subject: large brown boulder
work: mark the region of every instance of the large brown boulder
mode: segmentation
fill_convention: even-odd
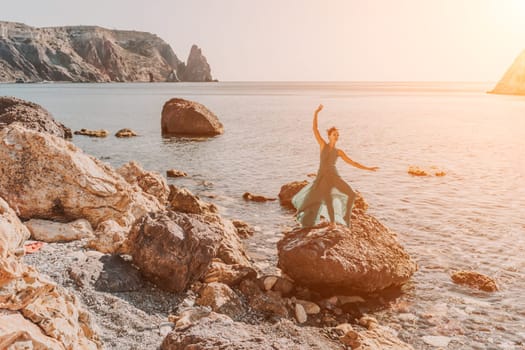
[[[16,123],[30,129],[51,134],[63,138],[71,138],[72,134],[71,130],[55,120],[48,111],[38,104],[13,97],[0,97],[0,130],[13,123]]]
[[[109,166],[93,157],[87,155],[70,142],[54,136],[24,128],[18,125],[12,125],[0,131],[0,194],[17,212],[20,217],[25,219],[36,218],[67,222],[82,218],[88,220],[98,235],[100,225],[108,220],[114,223],[112,232],[111,245],[101,249],[107,252],[117,249],[125,233],[136,219],[149,212],[160,210],[163,206],[154,196],[144,192],[139,186],[133,186]]]
[[[205,223],[187,214],[169,211],[171,212],[153,213],[144,216],[136,222],[130,233],[128,242],[129,252],[133,259],[134,264],[138,266],[144,276],[162,289],[178,292],[185,290],[191,283],[201,278],[208,269],[213,259],[217,254],[221,240],[221,232],[214,229]]]
[[[417,268],[416,264],[405,251],[396,239],[396,235],[376,219],[358,209],[352,219],[352,229],[338,225],[334,230],[325,225],[320,225],[313,228],[298,228],[286,233],[282,240],[278,243],[279,267],[298,284],[323,292],[333,290],[346,290],[354,292],[369,293],[381,290],[388,287],[401,285],[408,281]]]
[[[202,136],[215,136],[223,133],[223,126],[215,114],[214,114],[203,105],[199,103],[178,98],[173,98],[165,103],[162,110],[161,121],[161,129],[163,135],[179,135]]]
[[[101,344],[95,332],[95,327],[91,319],[90,314],[85,311],[76,297],[72,294],[41,275],[33,268],[23,264],[19,255],[19,249],[28,233],[12,209],[8,207],[6,202],[0,198],[0,342],[2,349],[26,348],[30,345],[35,348],[58,349],[101,349]]]

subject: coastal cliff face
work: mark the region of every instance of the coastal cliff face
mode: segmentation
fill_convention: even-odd
[[[516,59],[501,79],[490,93],[501,94],[521,95],[525,95],[525,51],[523,51]]]
[[[11,82],[16,80],[29,81],[114,82],[185,81],[212,81],[209,66],[198,48],[194,44],[187,65],[176,56],[169,44],[154,34],[134,31],[113,30],[92,26],[80,26],[37,28],[18,23],[0,22],[0,82]]]

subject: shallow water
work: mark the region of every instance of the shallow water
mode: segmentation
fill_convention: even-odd
[[[173,167],[187,172],[191,177],[169,181],[189,188],[202,196],[211,194],[225,216],[244,220],[258,228],[256,235],[246,243],[261,268],[271,271],[275,257],[275,243],[286,228],[294,225],[291,213],[280,208],[277,202],[263,204],[243,202],[244,191],[276,197],[283,183],[307,178],[318,166],[318,147],[311,133],[312,112],[320,102],[326,106],[319,119],[321,131],[335,124],[340,130],[339,146],[353,159],[366,165],[381,167],[376,173],[359,170],[338,161],[339,172],[353,187],[361,192],[370,206],[369,212],[399,234],[399,239],[421,267],[393,308],[376,313],[383,323],[401,324],[400,336],[418,348],[433,348],[423,342],[423,335],[444,335],[452,338],[448,349],[522,349],[525,342],[525,257],[523,252],[525,245],[525,97],[488,95],[491,84],[437,83],[234,83],[201,84],[182,83],[178,84],[0,84],[0,95],[12,95],[41,104],[63,123],[75,130],[82,128],[107,129],[112,133],[123,127],[132,128],[142,136],[130,139],[74,137],[73,141],[86,152],[117,166],[135,159],[147,169],[162,172]],[[160,135],[160,113],[163,103],[172,97],[182,97],[203,103],[218,115],[225,128],[225,134],[209,140],[163,139]],[[477,292],[453,284],[448,275],[456,269],[473,269],[497,278],[502,291],[492,294]],[[406,172],[410,165],[434,167],[447,173],[444,177],[411,177]]]

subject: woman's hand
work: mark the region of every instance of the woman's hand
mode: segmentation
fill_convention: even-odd
[[[324,107],[321,103],[316,110],[315,112],[316,114],[320,112],[323,108]]]

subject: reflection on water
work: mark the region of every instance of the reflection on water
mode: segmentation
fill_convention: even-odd
[[[339,173],[370,203],[370,212],[399,234],[400,239],[421,268],[392,307],[376,314],[383,322],[401,325],[400,336],[419,348],[430,347],[421,340],[424,335],[444,335],[453,338],[448,348],[475,349],[514,349],[525,342],[524,258],[525,234],[525,98],[484,94],[491,84],[408,83],[237,83],[185,84],[92,84],[0,85],[0,94],[20,97],[42,104],[59,120],[72,128],[108,129],[111,134],[123,127],[132,128],[142,136],[130,139],[74,137],[74,142],[87,152],[118,166],[130,160],[137,160],[146,168],[163,173],[171,167],[185,171],[190,177],[168,180],[204,196],[211,196],[224,215],[244,220],[257,228],[257,234],[245,244],[260,261],[260,267],[273,270],[275,255],[275,243],[285,228],[294,225],[291,212],[280,208],[278,203],[252,203],[241,200],[242,193],[249,192],[275,197],[284,183],[304,179],[318,168],[318,147],[311,133],[311,113],[320,102],[326,106],[319,118],[321,132],[336,124],[340,131],[339,145],[351,158],[365,165],[381,167],[377,173],[366,172],[338,162]],[[204,104],[218,116],[225,128],[225,134],[210,139],[164,138],[160,137],[160,113],[163,103],[173,97],[187,98]],[[491,295],[466,289],[451,282],[449,274],[457,269],[473,269],[497,278],[502,291]],[[427,167],[435,166],[446,172],[447,176],[418,178],[407,175],[409,165]]]

